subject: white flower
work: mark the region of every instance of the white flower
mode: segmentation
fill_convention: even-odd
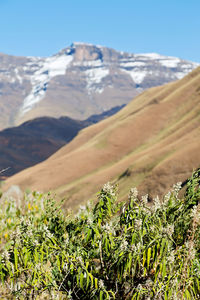
[[[129,200],[134,199],[136,199],[138,195],[138,191],[136,187],[132,188],[131,189],[129,195]]]
[[[78,263],[83,264],[83,260],[81,256],[77,256],[79,257],[76,257],[77,262],[80,262]]]
[[[68,270],[68,264],[66,263],[64,263],[63,268],[63,270],[67,272]]]
[[[156,210],[161,208],[161,204],[160,200],[158,196],[157,196],[153,199],[154,201],[154,208],[155,212]]]
[[[168,258],[168,262],[171,264],[173,264],[175,259],[174,254],[174,253],[172,250]]]
[[[105,193],[109,193],[111,196],[115,196],[115,193],[114,186],[111,185],[109,181],[108,183],[104,184],[103,189],[102,187],[102,191]]]
[[[168,202],[171,196],[171,192],[169,191],[164,197],[164,203]]]
[[[139,220],[135,220],[135,228],[138,230],[140,230],[142,225],[142,221],[140,218]]]
[[[29,229],[27,232],[27,234],[29,238],[32,237],[33,237],[33,233],[32,229]]]
[[[137,247],[137,251],[139,251],[140,250],[142,246],[141,242],[139,242],[136,247]]]
[[[131,251],[136,252],[137,248],[134,243],[131,247]]]
[[[190,249],[189,253],[189,257],[192,261],[195,257],[195,253],[196,255],[194,247],[193,249]]]
[[[99,282],[99,287],[100,289],[104,289],[104,283],[102,279],[100,279]]]
[[[3,260],[8,261],[10,259],[10,255],[8,251],[6,249],[2,254],[2,256]]]
[[[197,206],[196,205],[194,206],[193,207],[191,211],[191,216],[194,217],[197,213]]]
[[[152,287],[153,285],[153,281],[149,278],[148,278],[145,284],[146,288],[148,289]]]
[[[103,226],[102,225],[102,230],[106,232],[107,233],[109,233],[113,231],[111,225],[107,223]]]
[[[87,223],[87,224],[91,226],[93,224],[93,220],[91,216],[88,216]]]
[[[122,240],[122,242],[120,246],[120,250],[123,251],[127,249],[128,243],[126,240]]]
[[[182,182],[177,182],[177,183],[173,185],[173,189],[172,189],[174,192],[175,196],[178,196],[178,194],[180,190],[182,187]]]
[[[185,244],[185,246],[188,252],[188,256],[192,261],[195,257],[196,251],[195,252],[194,243],[193,241],[187,241]]]
[[[42,264],[40,263],[39,263],[35,265],[36,270],[38,270],[38,272],[41,268]]]
[[[86,208],[86,206],[84,205],[80,205],[79,207],[80,211],[87,209]]]
[[[33,244],[35,247],[39,245],[39,244],[38,240],[34,240],[33,243]]]
[[[146,205],[148,202],[148,194],[144,195],[141,197],[141,200],[142,204]]]
[[[140,292],[143,288],[141,284],[138,284],[137,288]]]
[[[165,233],[169,235],[170,237],[174,232],[174,225],[173,224],[169,225],[169,223],[166,228],[163,228],[163,233]]]

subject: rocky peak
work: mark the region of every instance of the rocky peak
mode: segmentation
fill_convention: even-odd
[[[128,56],[128,54],[123,52],[118,52],[114,49],[101,46],[97,45],[87,44],[89,43],[73,42],[69,47],[65,48],[59,52],[62,56],[64,54],[69,55],[73,55],[74,59],[74,61],[84,62],[91,61],[100,60],[103,62],[109,62],[116,61],[116,62],[124,56]]]
[[[0,123],[0,128],[4,128],[11,125],[16,125],[22,122],[36,117],[45,116],[59,117],[63,115],[78,119],[88,118],[91,114],[97,114],[116,106],[128,103],[134,97],[139,93],[148,88],[166,83],[175,80],[180,79],[194,69],[198,64],[173,57],[165,56],[154,53],[146,54],[136,54],[117,51],[113,49],[97,45],[76,42],[54,55],[49,57],[18,57],[2,54],[0,54],[0,110],[2,113]]]
[[[103,58],[103,54],[100,48],[96,46],[87,44],[83,44],[75,43],[73,45],[75,50],[74,57],[75,62],[77,60],[81,62],[85,61],[98,60],[102,60]]]

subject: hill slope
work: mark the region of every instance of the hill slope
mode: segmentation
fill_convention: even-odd
[[[67,117],[62,117],[58,119],[50,117],[42,117],[26,122],[19,126],[0,131],[0,170],[8,169],[0,174],[3,178],[10,176],[24,169],[34,165],[46,159],[55,152],[74,138],[80,130],[92,124],[94,124],[107,117],[112,115],[121,109],[123,106],[113,108],[110,110],[98,115],[94,115],[87,119],[82,121],[75,120]]]
[[[99,123],[81,131],[75,139],[44,162],[26,170],[7,180],[5,188],[13,184],[18,184],[23,188],[27,187],[46,191],[52,188],[59,195],[67,198],[66,205],[73,207],[84,201],[94,194],[106,181],[111,180],[119,183],[121,199],[132,186],[138,186],[142,192],[148,193],[161,194],[167,190],[172,183],[185,180],[190,174],[193,169],[200,166],[200,68],[198,68],[178,82],[170,83],[164,86],[149,89],[137,97],[117,114]]]
[[[0,129],[18,125],[26,121],[37,117],[46,116],[56,117],[67,116],[71,118],[82,120],[94,114],[98,114],[117,106],[128,103],[131,99],[142,91],[150,87],[160,85],[181,78],[196,67],[199,64],[173,57],[163,56],[155,53],[145,54],[134,54],[116,51],[109,48],[87,44],[79,43],[75,43],[50,57],[18,57],[0,54],[0,111],[1,115],[0,124]]]

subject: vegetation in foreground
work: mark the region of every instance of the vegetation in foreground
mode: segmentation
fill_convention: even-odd
[[[116,188],[106,183],[98,196],[98,201],[96,205],[88,205],[82,208],[76,216],[64,214],[61,209],[50,196],[46,197],[38,193],[29,194],[25,196],[26,207],[16,204],[14,200],[8,199],[6,203],[1,203],[0,218],[1,225],[0,230],[1,237],[0,252],[0,299],[7,299],[200,299],[200,190],[198,173],[196,172],[188,182],[184,197],[179,198],[180,183],[176,184],[170,192],[160,202],[159,198],[154,199],[154,205],[149,205],[146,195],[139,199],[135,188],[131,190],[128,204],[116,202],[117,198]]]

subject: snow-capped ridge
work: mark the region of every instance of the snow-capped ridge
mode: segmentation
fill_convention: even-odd
[[[32,89],[30,93],[24,100],[23,105],[21,109],[21,113],[22,115],[29,111],[34,106],[44,98],[46,91],[48,85],[51,79],[56,76],[65,74],[67,68],[70,64],[73,59],[73,56],[64,54],[62,55],[56,55],[49,57],[48,57],[41,62],[39,64],[39,68],[33,74],[30,78],[31,83],[32,85]],[[29,63],[29,66],[31,66],[31,63]]]
[[[20,114],[23,115],[29,111],[45,97],[51,79],[57,76],[65,76],[67,69],[74,73],[79,73],[83,75],[85,79],[85,89],[88,95],[98,94],[103,92],[106,86],[106,77],[109,75],[110,80],[108,86],[113,89],[112,75],[119,72],[126,74],[132,81],[132,85],[141,91],[144,89],[145,81],[153,77],[155,82],[157,77],[160,83],[160,77],[165,78],[166,82],[173,80],[180,79],[200,64],[182,60],[176,57],[161,55],[157,53],[148,53],[134,54],[121,51],[119,52],[114,49],[88,43],[78,42],[73,42],[70,46],[62,49],[56,54],[47,58],[37,57],[28,57],[29,60],[23,68],[27,79],[31,81],[32,88],[30,92],[24,99]],[[15,71],[16,80],[21,84],[23,80],[17,71]]]

